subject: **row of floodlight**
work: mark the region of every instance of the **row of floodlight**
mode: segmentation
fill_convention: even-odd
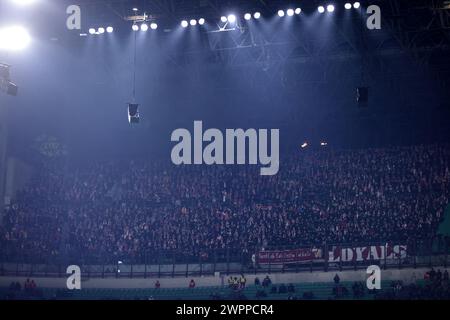
[[[200,25],[204,25],[205,21],[205,19],[203,18],[201,18],[197,20],[195,19],[191,19],[189,22],[186,20],[181,21],[181,26],[184,28],[188,27],[189,25],[193,26]]]
[[[326,9],[324,6],[320,6],[318,7],[318,11],[319,13],[323,13],[326,11],[330,13],[334,12],[335,10],[335,6],[332,4],[330,4],[326,6]],[[353,8],[355,9],[359,9],[361,5],[360,2],[354,2],[353,5],[351,3],[347,2],[344,6],[345,9],[349,10]]]
[[[298,15],[302,12],[301,8],[296,8],[295,10],[291,8],[289,9],[287,9],[286,12],[283,10],[278,10],[278,16],[280,17],[284,17],[286,13],[287,15],[288,16],[293,16],[294,14]]]
[[[89,34],[94,35],[102,34],[106,32],[105,31],[108,33],[112,33],[114,30],[115,29],[111,26],[109,26],[105,29],[104,27],[100,27],[96,29],[94,28],[90,28],[89,30]]]
[[[156,30],[158,27],[157,23],[154,22],[149,25],[144,22],[140,26],[135,23],[131,26],[133,31],[148,31],[148,29]],[[279,17],[299,15],[303,10],[300,8],[290,8],[286,10],[278,10],[277,14]],[[203,25],[206,23],[204,18],[199,19],[183,20],[181,22],[181,27],[186,28],[189,26]],[[106,28],[100,27],[98,29],[92,28],[89,29],[89,34],[93,35],[98,34],[109,33],[113,32],[114,28],[110,26]],[[221,16],[220,20],[223,23],[228,23],[232,24],[236,22],[237,18],[235,14],[231,14],[227,16]],[[317,9],[319,13],[323,13],[327,10],[330,14],[335,11],[335,7],[332,3],[326,6],[327,7],[321,5]],[[258,19],[261,17],[261,13],[257,11],[252,14],[248,13],[244,14],[244,20]],[[349,10],[353,8],[355,9],[359,9],[361,5],[360,2],[354,2],[353,4],[348,2],[344,4],[345,9]]]
[[[143,23],[139,26],[140,25],[134,24],[132,25],[132,29],[133,31],[137,31],[141,30],[141,31],[145,32],[149,30],[149,28],[153,30],[156,30],[158,27],[157,23],[153,22],[149,25],[147,23]]]

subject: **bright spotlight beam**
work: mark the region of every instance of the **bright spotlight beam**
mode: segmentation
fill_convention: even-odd
[[[325,8],[323,6],[319,6],[318,8],[318,12],[320,13],[324,13],[325,12]]]
[[[283,10],[279,10],[278,12],[278,16],[281,17],[282,17],[286,14],[285,13]]]
[[[255,12],[253,16],[255,19],[259,19],[261,16],[260,12]]]
[[[251,14],[250,13],[246,13],[244,16],[244,19],[248,21],[249,20],[251,19]]]
[[[11,26],[13,27],[8,27],[0,29],[0,50],[4,50],[17,51],[25,49],[29,44],[31,42],[31,38],[28,32],[25,28],[18,26]]]
[[[227,20],[228,18],[228,22],[233,23],[237,22],[236,21],[236,16],[234,14],[230,14],[229,16],[228,14]]]
[[[327,7],[327,11],[330,12],[330,13],[335,11],[335,9],[334,5],[328,5]]]
[[[185,28],[188,26],[188,22],[185,20],[184,19],[181,23],[181,25],[184,29]]]
[[[294,14],[294,10],[292,9],[288,9],[287,12],[288,17],[289,16],[293,16]]]
[[[146,32],[148,29],[149,28],[147,24],[145,23],[144,22],[141,26],[141,31]]]

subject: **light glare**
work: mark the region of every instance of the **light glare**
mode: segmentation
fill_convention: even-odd
[[[144,22],[141,26],[141,31],[146,32],[148,29],[148,25],[145,23]]]
[[[188,26],[188,22],[185,20],[184,19],[181,23],[181,25],[184,29],[185,28]]]
[[[228,19],[228,22],[233,23],[236,21],[236,16],[234,14],[230,14],[227,19]]]
[[[294,10],[292,9],[288,9],[287,12],[288,17],[289,16],[293,16],[294,14]]]
[[[13,2],[18,5],[29,5],[33,3],[34,2],[36,1],[34,0],[10,0]]]
[[[27,30],[22,27],[18,26],[14,26],[12,27],[8,27],[0,30],[0,49],[9,50],[15,51],[25,49],[29,44],[31,40],[30,36]]]

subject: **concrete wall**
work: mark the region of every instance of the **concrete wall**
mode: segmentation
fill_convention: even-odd
[[[157,278],[137,279],[122,278],[124,279],[109,278],[111,279],[88,279],[82,280],[82,288],[153,288]],[[299,273],[271,274],[270,277],[275,284],[284,283],[300,283],[323,282],[332,282],[335,272],[307,272],[303,273]],[[419,269],[403,269],[381,270],[381,280],[401,280],[405,283],[409,283],[423,278],[425,272],[430,270],[425,268]],[[33,278],[38,286],[49,288],[66,288],[66,278]],[[191,278],[183,278],[159,278],[162,288],[182,288],[187,287]],[[366,281],[366,270],[360,270],[358,271],[350,271],[336,272],[339,274],[341,281]],[[211,276],[207,277],[193,277],[197,286],[222,286],[222,279],[220,276]],[[17,281],[23,284],[26,280],[26,277],[0,277],[0,287],[8,287],[12,281]],[[246,275],[248,284],[253,284],[255,275]],[[258,276],[261,281],[266,275],[262,274]],[[224,276],[223,283],[227,283],[227,276]],[[236,276],[241,276],[237,273]]]

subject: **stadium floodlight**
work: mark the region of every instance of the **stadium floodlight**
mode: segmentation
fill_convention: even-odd
[[[95,35],[96,31],[94,28],[90,28],[89,30],[89,34],[93,35],[94,33]]]
[[[278,16],[281,17],[283,17],[285,14],[284,10],[279,10],[278,12]]]
[[[28,32],[25,28],[18,26],[11,26],[13,27],[8,27],[0,29],[0,50],[7,50],[16,51],[25,49],[29,44],[32,41]]]
[[[103,34],[105,31],[106,30],[102,27],[99,27],[97,31],[99,34]]]
[[[344,8],[348,10],[352,8],[352,4],[350,3],[346,3],[344,7],[346,7]]]
[[[332,12],[334,12],[335,8],[333,4],[332,6],[331,4],[327,6],[327,11],[331,13]]]
[[[307,141],[306,143],[305,141],[301,146],[301,148],[306,148],[308,145]]]
[[[318,8],[318,12],[320,13],[324,13],[325,12],[325,8],[323,6],[319,6]]]
[[[142,23],[144,24],[141,24],[141,29],[140,27],[141,31],[146,32],[148,29],[149,28],[147,24],[146,23]]]
[[[195,26],[197,24],[197,20],[193,19],[190,20],[190,25],[193,26]]]
[[[205,19],[204,18],[200,18],[198,21],[199,25],[204,25],[205,21]]]
[[[152,30],[155,30],[159,27],[158,26],[156,23],[152,23],[151,22],[150,27]]]
[[[138,10],[138,8],[134,7],[132,10],[135,12],[139,11]]]
[[[246,13],[244,16],[244,19],[248,21],[249,20],[251,19],[251,14],[250,13]]]
[[[110,26],[106,28],[107,33],[112,33],[114,30],[112,26]]]
[[[294,10],[292,9],[288,9],[287,12],[288,17],[289,16],[293,16],[294,14]]]
[[[221,16],[221,22],[226,23],[228,20],[226,16]]]
[[[301,8],[296,8],[295,10],[295,14],[299,15],[302,11]]]
[[[227,18],[228,22],[233,23],[237,22],[236,21],[236,16],[233,14],[229,14]]]
[[[254,18],[255,19],[259,19],[261,16],[260,12],[255,12],[253,16]]]
[[[188,22],[186,20],[182,20],[184,21],[181,21],[181,25],[184,29],[185,28],[188,26]]]
[[[132,29],[134,31],[138,31],[139,30],[139,26],[135,24],[133,24]]]
[[[360,6],[360,2],[354,2],[353,7],[356,9],[360,8],[361,4]]]
[[[328,144],[328,143],[324,141],[319,144],[322,146],[327,146]]]

